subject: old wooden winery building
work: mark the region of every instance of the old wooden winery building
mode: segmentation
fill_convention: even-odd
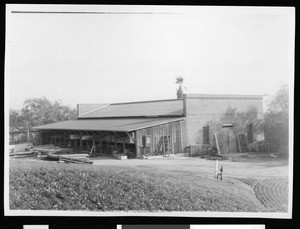
[[[35,127],[39,132],[44,144],[52,143],[58,146],[69,147],[79,150],[86,150],[101,154],[121,153],[127,155],[132,158],[137,158],[143,155],[158,155],[174,153],[175,154],[182,153],[185,147],[189,145],[199,144],[199,134],[206,122],[224,113],[228,107],[234,107],[240,112],[244,111],[250,106],[255,107],[259,116],[263,113],[263,97],[258,95],[215,95],[185,94],[182,99],[176,99],[138,102],[105,104],[77,104],[78,118],[75,120],[67,121]]]

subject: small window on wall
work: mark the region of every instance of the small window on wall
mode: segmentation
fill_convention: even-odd
[[[145,135],[142,137],[142,141],[143,147],[148,148],[146,147],[150,147],[151,141],[151,136],[147,135]]]

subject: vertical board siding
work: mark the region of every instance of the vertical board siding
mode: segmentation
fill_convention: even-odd
[[[183,130],[184,132],[184,120],[180,120],[182,121],[178,121],[166,124],[156,126],[143,129],[136,131],[137,147],[139,149],[140,153],[140,155],[137,151],[137,157],[139,157],[146,154],[150,155],[154,154],[161,137],[164,135],[166,136],[170,136],[170,149],[171,147],[173,153],[177,154],[182,152],[186,142],[186,134],[182,133]],[[142,144],[142,139],[144,135],[147,135],[151,137],[151,142],[150,147],[145,148]]]

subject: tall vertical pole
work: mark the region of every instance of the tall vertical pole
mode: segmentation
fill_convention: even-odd
[[[164,136],[165,138],[164,131],[164,126],[163,129],[163,134],[162,138],[163,136],[162,141],[162,145],[163,155],[165,155],[165,145]]]
[[[135,146],[136,154],[136,158],[139,158],[141,155],[140,154],[139,139],[139,134],[137,130],[135,133]]]
[[[218,160],[215,160],[215,177],[217,177],[218,171]]]
[[[30,133],[28,129],[27,134],[27,143],[29,146],[30,140]]]

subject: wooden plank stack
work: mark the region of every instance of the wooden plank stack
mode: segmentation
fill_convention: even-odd
[[[69,163],[84,164],[90,164],[94,163],[86,158],[90,155],[86,154],[72,154],[72,149],[59,147],[52,144],[42,145],[33,146],[27,147],[29,146],[23,144],[18,146],[10,147],[13,149],[11,150],[10,151],[10,156],[19,157],[31,156],[35,156],[46,159],[51,160],[55,160],[59,162]],[[18,152],[14,152],[17,151],[14,149],[22,149],[22,150]]]
[[[59,162],[69,163],[84,164],[92,164],[93,162],[85,158],[78,158],[70,156],[67,156],[57,155],[53,153],[48,153],[47,156],[49,158],[57,160]]]

